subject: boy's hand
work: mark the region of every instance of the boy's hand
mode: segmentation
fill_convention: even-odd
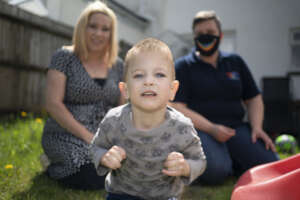
[[[162,172],[167,175],[170,176],[186,176],[186,177],[190,176],[190,167],[186,160],[184,158],[183,154],[182,154],[178,152],[173,152],[169,154],[164,164],[164,165],[166,169],[163,169]]]
[[[121,167],[121,163],[126,157],[126,153],[124,149],[118,146],[114,146],[108,150],[103,156],[101,159],[100,164],[102,164],[104,166],[114,170],[119,168]]]

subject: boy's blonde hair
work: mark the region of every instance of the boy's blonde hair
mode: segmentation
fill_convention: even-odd
[[[117,18],[114,12],[108,7],[103,3],[99,1],[95,1],[95,2],[89,4],[82,12],[79,17],[73,33],[73,37],[72,41],[73,45],[73,50],[75,54],[83,60],[87,59],[88,55],[88,52],[86,40],[86,31],[88,24],[88,22],[92,14],[99,13],[101,13],[107,16],[111,19],[111,32],[109,45],[107,55],[108,53],[108,64],[110,68],[115,62],[116,62],[118,54],[117,28]]]
[[[126,81],[127,79],[127,74],[132,60],[141,53],[146,52],[156,52],[160,53],[166,57],[170,64],[172,76],[172,80],[175,80],[175,73],[173,57],[171,51],[167,45],[163,42],[157,39],[153,38],[146,38],[135,45],[127,52],[124,63],[124,69],[123,80]]]
[[[193,20],[192,28],[193,32],[195,27],[198,23],[201,23],[205,21],[212,20],[214,20],[220,33],[222,32],[221,29],[221,23],[218,17],[215,12],[216,11],[210,10],[203,10],[205,11],[201,11],[197,12]]]

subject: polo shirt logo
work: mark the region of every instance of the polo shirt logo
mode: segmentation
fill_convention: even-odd
[[[234,71],[230,72],[226,72],[227,77],[231,80],[240,80],[240,74],[238,72]]]

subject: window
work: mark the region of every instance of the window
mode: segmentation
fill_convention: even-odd
[[[223,31],[223,40],[221,41],[220,48],[222,51],[229,52],[236,52],[236,32],[234,31],[225,31],[227,30]]]
[[[295,28],[291,30],[290,35],[291,54],[291,63],[292,67],[298,68],[299,70],[300,66],[300,28]]]

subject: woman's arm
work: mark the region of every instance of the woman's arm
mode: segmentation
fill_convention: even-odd
[[[63,101],[65,93],[66,77],[63,73],[56,70],[52,70],[50,69],[47,74],[46,100],[46,109],[53,118],[64,128],[70,132],[74,135],[83,140],[89,144],[93,138],[93,134],[86,129],[82,124],[77,121],[66,107]]]
[[[231,138],[231,137],[235,135],[235,130],[225,126],[219,124],[215,124],[210,121],[204,117],[200,114],[190,109],[183,103],[178,102],[174,102],[169,104],[173,107],[184,114],[187,117],[191,119],[195,128],[209,134],[209,135],[213,136],[216,140],[220,142],[224,142]]]
[[[272,148],[271,149],[272,151],[276,151],[273,143],[269,136],[264,132],[263,127],[264,110],[264,106],[262,98],[262,97],[259,93],[259,95],[247,100],[244,102],[247,108],[248,114],[248,118],[252,128],[252,141],[255,143],[259,137],[260,138],[265,142],[266,149]]]

